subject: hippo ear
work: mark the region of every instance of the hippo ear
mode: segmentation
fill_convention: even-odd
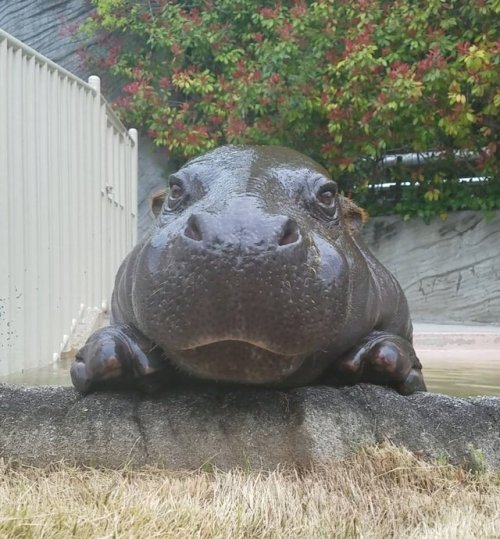
[[[166,190],[162,190],[153,194],[150,199],[150,204],[151,210],[155,217],[157,217],[158,216],[160,212],[166,197]]]
[[[341,204],[342,212],[345,221],[351,233],[356,234],[360,232],[362,228],[368,217],[367,212],[358,206],[350,199],[344,196],[340,196],[340,200]]]

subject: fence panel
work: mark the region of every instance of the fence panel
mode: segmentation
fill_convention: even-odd
[[[0,29],[0,376],[46,365],[58,357],[86,308],[106,307],[109,303],[115,273],[121,261],[136,241],[137,215],[137,132],[132,129],[128,133],[100,94],[99,79],[92,76],[87,84]]]

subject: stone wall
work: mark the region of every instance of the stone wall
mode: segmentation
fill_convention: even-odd
[[[436,217],[428,226],[420,220],[413,220],[405,223],[397,216],[372,218],[366,225],[364,232],[365,240],[373,252],[394,274],[402,285],[409,302],[413,319],[419,321],[447,323],[483,323],[500,324],[500,211],[496,212],[494,220],[486,221],[482,213],[466,211],[451,214],[445,222]]]
[[[84,21],[93,9],[90,3],[83,0],[2,0],[0,4],[0,27],[18,39],[80,77],[86,79],[88,75],[77,53],[78,49],[83,46],[92,46],[96,43],[90,41],[84,42],[69,35],[69,30],[75,27]]]
[[[0,0],[0,28],[4,30],[42,54],[84,80],[94,73],[90,73],[80,59],[78,52],[82,47],[90,48],[96,46],[96,40],[77,38],[72,34],[72,30],[79,26],[89,15],[93,8],[88,0]],[[139,134],[139,176],[138,199],[139,208],[138,223],[138,237],[142,236],[152,223],[153,218],[149,205],[149,197],[165,185],[168,165],[165,153],[157,150],[145,137]],[[103,93],[108,96],[114,90],[103,86]]]

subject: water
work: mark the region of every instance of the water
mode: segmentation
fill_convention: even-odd
[[[415,324],[414,346],[424,369],[424,375],[429,391],[457,396],[500,395],[500,326],[457,326],[430,324]]]
[[[424,375],[429,391],[462,397],[484,395],[495,395],[500,396],[500,350],[483,350],[479,351],[469,350],[422,350],[417,351],[424,367]],[[13,374],[0,378],[0,382],[25,385],[29,386],[50,385],[71,386],[69,370],[73,358],[68,358],[46,367],[28,370],[23,373]]]
[[[485,395],[493,395],[500,396],[500,352],[494,350],[488,355],[482,351],[481,357],[475,358],[470,354],[462,354],[456,351],[445,354],[441,350],[439,359],[429,360],[426,353],[420,351],[420,356],[424,369],[424,375],[428,391],[463,397]]]

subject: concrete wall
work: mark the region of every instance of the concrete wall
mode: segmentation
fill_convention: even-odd
[[[398,216],[372,218],[366,225],[364,232],[365,240],[377,257],[396,275],[408,298],[413,320],[446,323],[483,323],[500,324],[500,211],[496,212],[494,220],[486,221],[482,213],[466,211],[451,214],[445,222],[436,217],[428,226],[418,219],[404,223]]]

